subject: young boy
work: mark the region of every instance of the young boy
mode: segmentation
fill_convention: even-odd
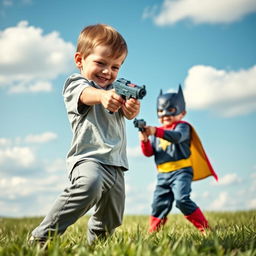
[[[194,226],[203,232],[208,228],[208,222],[198,206],[190,199],[191,185],[191,181],[201,179],[211,175],[217,178],[205,153],[198,137],[192,126],[188,122],[181,121],[186,113],[184,95],[180,86],[178,93],[172,93],[160,94],[157,100],[157,114],[162,127],[146,126],[144,132],[140,132],[139,135],[143,154],[148,157],[154,155],[158,171],[157,184],[154,193],[152,208],[152,213],[150,219],[150,232],[157,231],[167,222],[167,216],[171,210],[174,200],[176,200],[176,206]],[[147,137],[152,136],[150,141]]]
[[[65,82],[63,93],[68,116],[73,132],[71,148],[67,156],[67,166],[71,183],[58,198],[50,211],[39,226],[32,233],[31,241],[38,241],[43,243],[48,237],[55,233],[61,234],[80,217],[95,206],[95,210],[88,223],[88,240],[90,244],[98,237],[103,237],[114,232],[115,228],[121,225],[123,216],[125,196],[124,179],[124,173],[128,168],[126,149],[125,117],[130,120],[134,118],[139,112],[140,102],[133,98],[125,100],[115,92],[112,86],[127,55],[128,51],[126,43],[122,36],[112,27],[102,24],[88,26],[83,29],[78,39],[77,51],[75,55],[75,63],[81,74],[73,74]]]

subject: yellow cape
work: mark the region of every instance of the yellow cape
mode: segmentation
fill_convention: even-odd
[[[190,157],[186,159],[182,159],[177,161],[167,162],[157,165],[157,168],[159,172],[169,172],[177,170],[183,168],[191,166],[193,169],[193,180],[200,180],[212,175],[217,180],[219,179],[218,178],[206,154],[203,146],[197,133],[190,123],[183,121],[181,121],[174,124],[174,128],[179,123],[184,123],[188,124],[191,128],[191,140],[190,149],[191,153]]]
[[[197,133],[193,127],[188,123],[190,125],[191,129],[191,147],[190,145],[191,152],[191,156],[192,166],[194,174],[193,176],[193,180],[200,180],[212,175],[218,181],[218,177],[213,168],[206,154],[203,146]]]

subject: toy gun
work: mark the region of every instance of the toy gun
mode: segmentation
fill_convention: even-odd
[[[134,126],[136,129],[137,127],[140,132],[144,132],[145,131],[146,121],[143,119],[137,119],[135,118],[133,122],[134,124]]]
[[[146,94],[145,84],[142,87],[135,84],[133,84],[129,81],[123,78],[121,78],[119,79],[113,83],[113,87],[118,95],[122,96],[125,99],[133,98],[138,99],[143,99],[143,98]]]
[[[132,84],[130,81],[123,78],[120,78],[113,83],[113,87],[118,95],[122,96],[123,99],[135,98],[136,99],[143,99],[143,98],[146,94],[146,89],[144,84],[142,87],[135,84]],[[110,111],[109,113],[112,114],[114,113]]]

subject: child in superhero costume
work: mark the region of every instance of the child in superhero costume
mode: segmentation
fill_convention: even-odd
[[[174,200],[176,201],[176,206],[195,227],[202,232],[209,227],[208,222],[200,209],[190,198],[192,180],[197,180],[205,178],[211,175],[218,179],[209,161],[198,136],[191,124],[182,120],[186,113],[185,102],[181,86],[179,86],[178,93],[170,93],[162,94],[162,90],[157,100],[157,113],[159,120],[162,125],[161,127],[146,126],[144,132],[139,132],[139,136],[141,144],[141,148],[144,155],[148,157],[154,155],[156,165],[158,170],[157,183],[154,193],[152,208],[152,213],[150,219],[150,232],[158,231],[167,221],[167,216],[171,210]]]

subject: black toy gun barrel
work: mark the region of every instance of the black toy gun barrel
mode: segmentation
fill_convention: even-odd
[[[145,85],[141,86],[135,85],[137,84],[132,84],[130,81],[123,78],[120,78],[113,83],[113,87],[118,95],[122,96],[125,99],[133,98],[138,99],[143,99],[143,98],[146,94],[146,90]]]
[[[135,118],[133,122],[134,124],[134,126],[136,129],[137,127],[140,132],[144,132],[145,131],[146,121],[143,119],[137,119]]]

